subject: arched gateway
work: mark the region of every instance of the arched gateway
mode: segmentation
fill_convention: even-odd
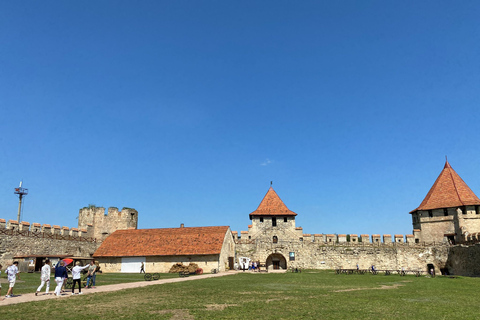
[[[282,254],[276,253],[269,255],[266,260],[266,266],[267,270],[286,270],[287,268],[287,263],[285,258]]]

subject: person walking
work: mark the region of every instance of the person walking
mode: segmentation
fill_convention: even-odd
[[[46,258],[45,263],[41,270],[41,283],[39,287],[37,289],[35,293],[36,297],[46,283],[46,292],[47,296],[49,293],[50,283],[51,271],[50,260]]]
[[[81,262],[77,261],[74,268],[72,270],[72,277],[73,281],[72,290],[72,295],[76,294],[74,292],[76,284],[77,283],[78,283],[79,289],[79,294],[82,294],[81,289],[81,270],[82,270],[89,267],[89,264],[86,265],[82,267],[80,267],[80,263]]]
[[[68,274],[65,265],[64,260],[60,261],[59,266],[58,263],[55,269],[55,281],[57,285],[54,292],[56,296],[61,296],[61,291],[64,280],[68,277]]]
[[[13,264],[6,269],[7,276],[9,284],[9,288],[5,297],[8,298],[14,297],[13,296],[13,288],[15,284],[16,280],[16,275],[21,272],[18,271],[18,261],[14,261]],[[20,281],[20,277],[19,275],[19,279]]]
[[[144,267],[144,263],[142,261],[140,271],[141,274],[142,272],[145,273]]]
[[[95,288],[95,282],[97,266],[96,267],[95,262],[96,261],[92,260],[88,268],[87,282],[86,285],[87,288]]]

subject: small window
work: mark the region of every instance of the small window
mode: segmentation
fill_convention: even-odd
[[[278,243],[278,239],[277,236],[273,236],[273,243]]]
[[[284,217],[284,222],[287,223],[288,221],[287,217]]]
[[[415,243],[419,243],[419,239],[417,239],[419,238],[415,239]]]
[[[303,242],[303,238],[302,237],[298,239],[301,240],[299,241]]]
[[[272,220],[272,227],[276,227],[277,226],[277,222],[275,217],[273,217]]]
[[[260,217],[260,223],[263,223],[264,222],[263,217]]]
[[[448,209],[446,208],[443,209],[444,215],[444,216],[448,216]]]
[[[251,236],[248,236],[248,239],[251,239]]]
[[[476,214],[480,214],[480,207],[478,204],[477,206],[476,204],[475,209]]]
[[[459,209],[462,211],[462,214],[466,214],[467,213],[466,208],[467,207],[463,207]]]
[[[432,210],[428,210],[428,214],[430,218],[433,217],[433,211]]]

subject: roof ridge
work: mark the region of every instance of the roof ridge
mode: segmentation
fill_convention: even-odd
[[[451,169],[449,170],[448,171],[450,176],[452,180],[455,191],[459,200],[462,204],[463,206],[465,205],[461,198],[453,176],[452,171],[453,169],[448,162],[448,160],[447,159],[445,166],[447,169]],[[447,165],[448,163],[448,168],[446,167]],[[463,179],[462,180],[463,182]]]

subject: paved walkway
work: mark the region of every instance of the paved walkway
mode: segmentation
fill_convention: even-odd
[[[223,272],[215,274],[205,274],[188,277],[177,278],[161,279],[154,281],[146,281],[125,283],[108,285],[99,286],[95,288],[89,289],[82,288],[82,294],[89,294],[103,292],[108,292],[126,289],[137,288],[154,285],[158,285],[168,283],[173,283],[185,281],[189,281],[232,275],[236,274],[235,270],[227,272]],[[79,295],[71,295],[71,291],[67,291],[60,297],[53,295],[53,291],[57,285],[51,279],[52,284],[50,288],[52,295],[46,295],[44,291],[37,296],[33,293],[23,294],[10,298],[4,298],[4,296],[0,297],[0,307],[15,304],[34,301],[39,301],[51,299],[61,299]],[[2,293],[6,292],[6,288],[2,287]],[[77,288],[74,292],[78,292]],[[1,299],[5,299],[2,302]]]

